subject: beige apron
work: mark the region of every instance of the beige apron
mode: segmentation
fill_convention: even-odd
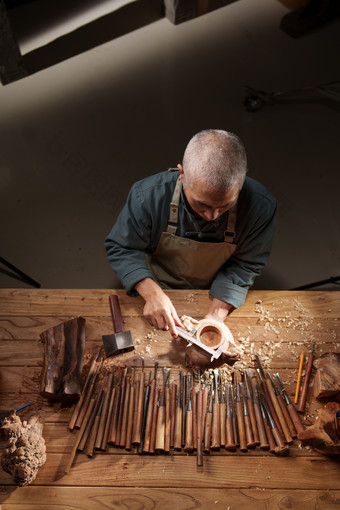
[[[145,255],[147,262],[156,280],[162,288],[209,288],[216,274],[224,263],[230,258],[236,249],[236,245],[232,243],[235,236],[236,214],[236,205],[231,208],[229,212],[227,228],[225,232],[224,242],[215,243],[207,242],[202,242],[176,236],[178,217],[178,209],[181,191],[181,181],[179,177],[175,187],[171,203],[167,231],[162,233],[156,249],[154,253]]]

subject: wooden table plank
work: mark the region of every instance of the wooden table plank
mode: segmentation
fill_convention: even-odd
[[[121,355],[117,358],[110,358],[108,364],[123,366],[141,366],[141,356],[145,357],[145,366],[152,366],[155,360],[159,361],[159,366],[170,366],[184,364],[186,342],[180,339],[176,340],[168,337],[163,341],[159,336],[150,340],[142,337],[139,343],[135,343],[135,350]],[[259,339],[253,338],[248,343],[239,342],[244,347],[243,364],[248,368],[254,365],[253,361],[255,353],[265,357],[269,357],[271,361],[265,360],[267,365],[274,369],[287,368],[296,369],[302,351],[307,356],[312,349],[312,343],[286,341],[282,340],[280,343],[273,342],[268,346]],[[41,340],[0,340],[0,357],[2,366],[41,366],[44,348]],[[336,350],[340,352],[340,343],[328,341],[329,335],[325,334],[322,338],[326,341],[316,344],[316,355],[320,357],[323,353]],[[102,340],[86,340],[85,349],[85,354],[91,357],[102,345]]]
[[[233,313],[227,318],[226,323],[236,339],[242,341],[249,336],[251,341],[263,342],[264,339],[273,339],[278,338],[284,342],[294,341],[299,342],[313,342],[313,337],[320,344],[328,339],[333,342],[340,342],[340,319],[335,318],[309,319],[307,327],[303,321],[296,318],[283,321],[277,316],[273,316],[272,321],[267,327],[268,321],[259,315],[255,317],[237,317]],[[41,333],[49,328],[71,319],[73,316],[62,315],[56,316],[17,316],[0,316],[0,342],[5,339],[22,340],[32,340],[39,339]],[[151,334],[160,339],[167,339],[171,336],[168,332],[158,331],[151,327],[142,316],[130,316],[125,313],[125,309],[121,308],[126,329],[132,331],[133,338],[143,339],[147,334]],[[86,317],[86,339],[92,341],[96,339],[100,341],[103,334],[112,334],[113,328],[111,317]]]
[[[72,316],[82,315],[91,316],[110,316],[108,298],[110,294],[117,293],[126,315],[137,316],[142,314],[143,301],[140,297],[134,298],[127,296],[124,290],[76,289],[0,289],[0,316],[21,315],[25,316],[38,315],[57,315],[64,314]],[[262,307],[269,308],[279,317],[285,317],[288,309],[294,318],[307,314],[311,317],[318,318],[337,318],[339,314],[339,296],[338,292],[306,291],[249,291],[244,305],[239,309],[234,311],[233,315],[239,317],[257,317],[259,312],[255,310],[260,306],[255,304],[260,302]],[[207,311],[209,304],[209,298],[208,291],[200,290],[181,291],[175,290],[167,290],[166,292],[172,300],[179,314],[183,314],[203,317]]]
[[[9,487],[2,487],[0,494],[0,505],[2,502],[2,510],[58,510],[62,509],[85,510],[106,510],[127,509],[154,510],[158,509],[167,510],[185,510],[197,508],[220,510],[264,510],[290,509],[299,510],[332,510],[340,505],[340,490],[281,490],[256,488],[252,489],[216,489],[206,488],[194,492],[189,488],[162,488],[158,489],[148,488],[147,492],[142,488],[88,487],[61,487],[49,486],[43,487],[31,486],[14,490]]]
[[[78,456],[77,461],[68,474],[64,476],[64,470],[67,460],[67,455],[50,453],[46,462],[40,469],[34,485],[78,486],[169,487],[191,487],[196,489],[201,487],[220,488],[251,488],[255,487],[272,488],[333,490],[340,489],[340,464],[323,457],[282,457],[282,458],[263,456],[254,457],[246,455],[236,459],[232,456],[205,456],[203,469],[197,467],[196,456],[178,456],[171,458],[159,455],[152,456],[98,455],[90,459],[84,455]],[[0,485],[6,485],[11,484],[11,477],[2,471],[0,477]]]

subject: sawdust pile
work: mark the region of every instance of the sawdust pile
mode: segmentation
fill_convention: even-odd
[[[297,298],[290,300],[282,300],[274,306],[271,306],[272,310],[268,309],[260,299],[255,304],[254,311],[259,315],[258,324],[264,325],[263,334],[260,343],[252,340],[253,333],[252,328],[248,325],[248,336],[237,334],[237,338],[245,350],[245,355],[239,365],[234,367],[239,370],[246,367],[255,355],[259,355],[263,366],[269,367],[274,357],[280,359],[283,346],[291,353],[291,359],[298,360],[300,356],[300,347],[306,347],[311,349],[313,344],[316,340],[312,332],[312,328],[314,320],[312,314]],[[294,332],[298,332],[300,341],[295,338]],[[288,311],[290,307],[294,311]]]
[[[16,413],[12,413],[11,415],[4,419],[3,429],[7,437],[8,442],[1,458],[1,467],[8,473],[12,475],[16,484],[20,486],[26,486],[33,482],[37,476],[38,470],[46,461],[46,450],[45,441],[42,435],[43,425],[39,420],[37,415],[30,417],[28,421],[21,422],[20,418]]]

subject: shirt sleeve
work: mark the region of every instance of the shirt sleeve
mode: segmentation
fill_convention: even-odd
[[[252,214],[253,220],[248,222],[245,231],[239,242],[234,254],[221,268],[217,274],[212,284],[210,291],[211,295],[238,308],[244,303],[248,290],[253,284],[256,277],[259,276],[268,259],[272,245],[277,218],[277,208],[276,201],[270,201],[265,209],[259,214],[255,212]]]
[[[117,221],[109,234],[106,238],[104,243],[108,260],[111,267],[116,273],[126,290],[128,294],[138,295],[133,287],[141,280],[148,277],[154,278],[147,266],[144,252],[149,250],[152,243],[152,237],[153,223],[149,203],[149,208],[145,207],[146,199],[136,183],[131,189],[126,203],[119,215]]]

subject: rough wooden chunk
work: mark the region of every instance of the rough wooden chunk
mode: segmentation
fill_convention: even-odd
[[[85,319],[79,317],[60,324],[47,330],[40,335],[45,344],[44,361],[44,367],[42,375],[41,391],[41,395],[52,399],[65,400],[73,400],[80,396],[81,388],[81,376],[85,343]]]
[[[324,354],[322,357],[314,361],[314,365],[317,369],[315,374],[314,383],[314,396],[319,399],[329,397],[336,400],[340,399],[340,353],[332,352]]]
[[[298,439],[302,441],[306,445],[308,445],[315,449],[319,452],[328,455],[336,455],[340,454],[340,441],[337,435],[337,431],[335,419],[340,406],[338,402],[328,402],[326,406],[318,410],[318,415],[314,424],[298,434]]]
[[[46,450],[45,441],[42,435],[43,425],[39,420],[37,415],[31,416],[28,421],[21,422],[20,417],[13,413],[8,417],[6,417],[2,428],[6,434],[8,442],[1,458],[1,463],[2,467],[5,471],[13,476],[15,483],[21,486],[27,485],[34,481],[37,475],[39,468],[46,462]]]

